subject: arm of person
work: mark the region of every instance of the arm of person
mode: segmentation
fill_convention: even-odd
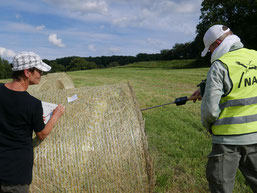
[[[45,126],[45,128],[39,132],[36,132],[36,134],[37,138],[41,140],[41,141],[45,139],[50,133],[57,122],[63,114],[65,110],[65,107],[59,104],[55,109],[52,116]]]
[[[219,105],[220,100],[223,95],[228,93],[229,92],[232,85],[231,81],[228,75],[228,71],[226,67],[223,63],[219,61],[215,61],[212,65],[208,73],[206,83],[205,91],[204,95],[202,99],[201,110],[201,119],[203,126],[210,130],[213,123],[217,120],[219,116],[221,111]]]

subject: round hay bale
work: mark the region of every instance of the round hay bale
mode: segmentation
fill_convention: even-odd
[[[117,85],[96,87],[88,87],[64,90],[57,90],[54,92],[49,92],[37,93],[35,96],[44,101],[58,104],[59,102],[67,107],[65,113],[51,133],[41,144],[34,148],[34,158],[33,179],[30,192],[80,192],[97,192],[101,193],[106,192],[120,192],[137,193],[152,192],[154,183],[152,162],[149,156],[148,149],[147,140],[144,129],[144,122],[132,89],[128,84]],[[67,97],[71,97],[77,93],[78,99],[70,103],[67,102]]]
[[[74,85],[72,80],[66,73],[62,72],[60,73],[50,73],[41,77],[41,80],[39,84],[30,86],[28,89],[28,92],[32,94],[35,92],[43,91],[47,91],[65,89],[69,89],[74,88]]]

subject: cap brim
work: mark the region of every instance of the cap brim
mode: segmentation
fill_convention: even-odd
[[[202,57],[206,56],[207,53],[209,49],[208,47],[204,47],[206,48],[202,51],[201,55]]]
[[[37,65],[36,68],[44,72],[47,72],[51,70],[51,66],[50,66],[43,62],[41,62],[40,65]]]

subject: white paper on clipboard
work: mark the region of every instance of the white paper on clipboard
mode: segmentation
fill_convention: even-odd
[[[53,110],[59,105],[55,104],[42,101],[43,112],[43,116],[45,116],[45,120],[44,123],[46,124],[49,120],[51,117],[53,113]]]

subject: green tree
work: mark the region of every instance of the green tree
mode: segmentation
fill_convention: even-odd
[[[88,60],[86,65],[88,70],[89,69],[94,69],[98,68],[95,62],[88,62]]]
[[[78,58],[74,58],[71,62],[70,65],[67,66],[67,71],[70,71],[85,70],[97,68],[97,65],[93,62],[89,62],[84,58],[80,57],[76,57]]]
[[[161,56],[162,55],[166,55],[165,54],[169,53],[170,50],[168,49],[164,49],[160,51]]]
[[[65,67],[63,65],[59,64],[58,65],[56,61],[51,61],[49,65],[52,67],[51,72],[64,72],[65,71]]]
[[[3,59],[0,57],[0,78],[3,79],[10,78],[11,76],[11,66],[8,61]]]
[[[247,48],[257,49],[257,38],[256,34],[257,28],[257,0],[225,0],[227,1],[221,0],[204,0],[201,5],[202,6],[201,11],[200,22],[197,26],[197,35],[195,41],[198,46],[199,52],[203,49],[202,39],[207,29],[214,24],[223,24],[229,27],[235,34],[239,36],[244,44]]]
[[[197,57],[197,53],[194,48],[195,44],[190,42],[186,42],[188,43],[178,44],[180,43],[175,44],[171,50],[161,50],[161,59],[164,60],[182,59],[193,59]]]

